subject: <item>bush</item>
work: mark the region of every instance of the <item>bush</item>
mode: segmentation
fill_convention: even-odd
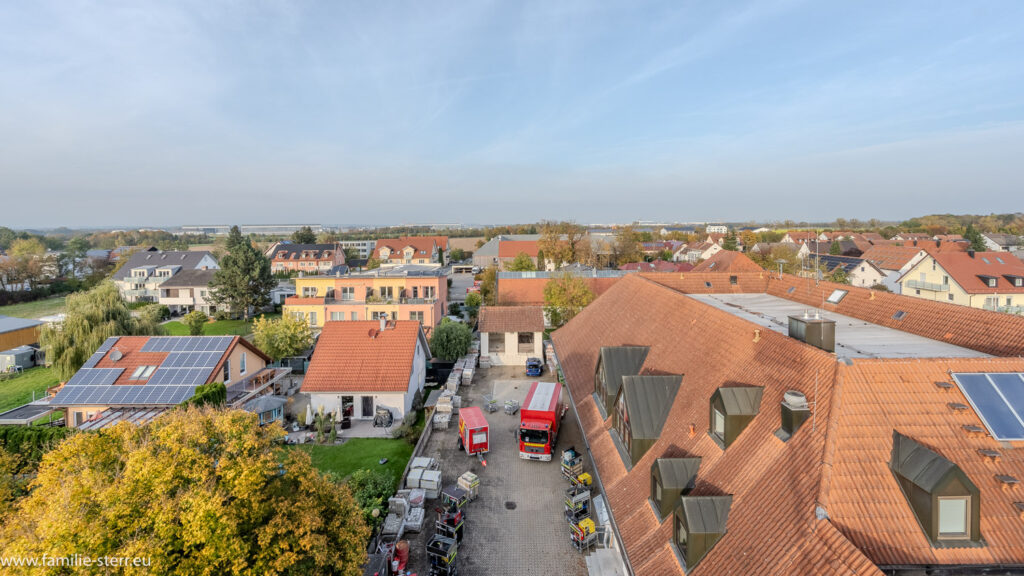
[[[468,352],[472,339],[472,331],[468,326],[459,322],[443,322],[434,330],[430,342],[431,352],[437,357],[443,360],[452,361],[464,355]]]
[[[395,492],[397,484],[396,480],[390,473],[368,469],[355,471],[349,478],[347,484],[363,513],[365,522],[372,527],[382,521],[386,512],[386,502]],[[381,514],[376,518],[371,515],[374,508],[379,509]]]
[[[193,310],[187,314],[182,318],[182,322],[189,330],[189,334],[193,336],[199,336],[203,334],[205,324],[209,321],[208,317],[202,310]]]
[[[230,316],[227,311],[222,310],[217,310],[214,314],[214,320],[218,321],[230,320]]]
[[[462,311],[461,308],[461,304],[457,302],[451,302],[448,307],[448,314],[450,315],[457,316],[461,315]]]
[[[26,473],[35,469],[44,454],[55,446],[61,441],[72,434],[75,430],[64,427],[24,426],[5,425],[0,427],[0,448],[20,457],[21,472]]]

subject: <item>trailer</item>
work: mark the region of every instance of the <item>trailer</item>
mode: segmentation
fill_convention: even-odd
[[[479,407],[469,407],[459,410],[459,448],[465,450],[468,455],[483,455],[489,451],[489,427],[487,421]]]
[[[520,459],[551,461],[560,426],[560,419],[563,412],[560,403],[560,384],[553,382],[533,382],[520,410],[521,420],[518,436]]]

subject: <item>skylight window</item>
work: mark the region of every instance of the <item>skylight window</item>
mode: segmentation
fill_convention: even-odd
[[[1000,257],[996,257],[997,262],[1000,264],[1005,264],[1005,263]]]
[[[787,291],[788,294],[792,294],[795,290],[795,286],[792,286],[788,288]]]
[[[848,291],[844,290],[840,290],[838,289],[833,291],[826,301],[833,304],[837,304],[841,302],[848,293]]]
[[[139,366],[133,373],[130,379],[135,380],[144,380],[149,378],[156,369],[156,366]]]
[[[893,319],[897,320],[901,320],[906,316],[906,312],[901,310],[895,313],[892,317]]]
[[[982,261],[986,264],[990,264],[990,262],[987,258],[983,257],[982,256]]]

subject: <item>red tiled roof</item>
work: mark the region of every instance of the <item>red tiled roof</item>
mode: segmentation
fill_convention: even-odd
[[[391,323],[387,330],[379,331],[379,321],[361,321],[329,322],[325,324],[301,387],[302,392],[408,392],[417,341],[423,337],[419,322],[400,320]]]
[[[685,272],[693,270],[694,265],[688,262],[670,262],[662,260],[656,260],[651,262],[637,262],[624,264],[619,266],[619,270],[627,271],[656,272]]]
[[[497,333],[520,332],[544,332],[544,317],[543,308],[539,306],[485,306],[480,309],[478,328],[479,332]]]
[[[909,262],[923,250],[920,248],[892,245],[874,245],[864,252],[861,257],[873,263],[881,269],[886,270],[899,270]]]
[[[544,305],[544,289],[549,280],[548,278],[498,278],[497,283],[497,302],[498,306],[521,305]],[[594,278],[582,277],[595,296],[599,296],[620,279],[618,278]]]
[[[445,251],[448,250],[449,244],[449,236],[425,236],[422,238],[427,238],[432,239],[441,251]]]
[[[141,350],[150,339],[150,336],[121,336],[111,349],[96,363],[95,368],[118,368],[124,370],[113,385],[140,384],[145,384],[145,381],[132,380],[131,376],[139,366],[160,366],[167,357],[169,352],[142,352]],[[256,354],[268,363],[272,360],[252,344],[236,335],[216,366],[210,370],[210,374],[207,382],[219,380],[222,363],[234,351],[235,347],[241,345]],[[115,349],[121,353],[121,357],[115,362],[111,360],[110,355]]]
[[[907,240],[903,241],[903,245],[925,249],[930,252],[966,252],[969,247],[969,243],[963,242],[939,242],[929,239],[921,239],[917,240]]]
[[[417,237],[403,237],[391,239],[381,239],[377,240],[374,256],[379,259],[381,258],[381,250],[385,247],[390,248],[391,252],[389,260],[404,260],[403,250],[410,246],[414,248],[415,252],[412,258],[428,258],[432,256],[435,245],[435,237]]]
[[[995,478],[995,474],[1008,474],[1024,480],[1024,456],[1019,448],[1006,450],[988,434],[966,434],[962,425],[984,425],[972,409],[953,413],[946,404],[951,402],[968,403],[958,386],[943,390],[935,385],[936,381],[952,382],[949,372],[1024,372],[1024,359],[854,360],[852,366],[839,365],[839,378],[829,426],[825,463],[831,471],[822,486],[821,501],[837,528],[879,565],[933,565],[1024,564],[1024,522],[1013,504],[1023,498],[1019,489],[1006,489]],[[986,543],[985,547],[931,547],[889,467],[894,431],[911,437],[958,465],[981,491],[981,533]],[[997,450],[1000,455],[995,462],[978,454],[979,449]]]
[[[747,256],[739,252],[734,251],[722,250],[699,264],[693,268],[693,272],[759,272],[764,269],[754,262]]]
[[[514,258],[521,253],[526,253],[529,257],[537,258],[539,247],[539,241],[521,241],[503,240],[498,243],[498,258]]]
[[[755,337],[755,325],[702,304],[678,292],[639,277],[627,276],[553,335],[558,357],[630,562],[637,576],[683,574],[669,546],[672,530],[670,518],[659,522],[648,504],[651,464],[656,457],[681,454],[702,459],[693,495],[733,495],[726,534],[689,574],[881,574],[839,534],[823,529],[814,516],[815,502],[822,476],[821,458],[826,429],[805,426],[785,444],[772,434],[778,426],[778,407],[787,389],[803,390],[823,415],[829,413],[835,361],[830,355],[763,328]],[[651,346],[643,371],[684,375],[681,390],[666,419],[678,425],[664,427],[661,436],[631,470],[627,471],[593,399],[594,372],[600,347],[639,343]],[[765,386],[760,413],[724,453],[705,432],[708,428],[707,400],[719,386],[745,384]],[[687,424],[694,423],[698,432],[690,438]],[[687,354],[679,354],[680,345],[685,345]]]
[[[976,252],[973,257],[966,252],[929,253],[941,267],[967,292],[973,294],[1024,294],[1024,287],[1016,287],[1004,276],[1024,277],[1024,262],[1013,254],[1005,252]],[[995,287],[990,287],[979,276],[995,277],[997,281]]]
[[[790,231],[787,233],[794,242],[800,243],[812,240],[818,237],[817,233],[813,231]]]

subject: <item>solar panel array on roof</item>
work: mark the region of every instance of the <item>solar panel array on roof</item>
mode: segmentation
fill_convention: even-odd
[[[1024,376],[1020,373],[954,373],[953,377],[994,438],[1001,441],[1015,441],[1024,440]]]
[[[82,368],[67,382],[66,386],[87,386],[91,385],[95,386],[108,385],[112,385],[124,370],[120,368]]]
[[[210,368],[169,368],[161,367],[150,378],[146,386],[163,385],[195,387],[204,384],[210,373]]]
[[[66,387],[58,392],[51,404],[56,405],[104,405],[108,406],[149,404],[158,405],[174,405],[179,404],[193,395],[195,388],[183,386],[112,386],[82,385],[84,386]]]
[[[83,364],[82,368],[94,368],[96,365],[103,357],[114,345],[119,339],[119,337],[111,337],[106,340],[87,361]]]
[[[151,337],[142,348],[142,352],[224,352],[233,340],[233,336],[191,336],[189,337]]]
[[[215,352],[177,352],[168,354],[167,358],[160,364],[161,368],[208,368],[212,369],[216,366],[223,355],[223,351]]]

